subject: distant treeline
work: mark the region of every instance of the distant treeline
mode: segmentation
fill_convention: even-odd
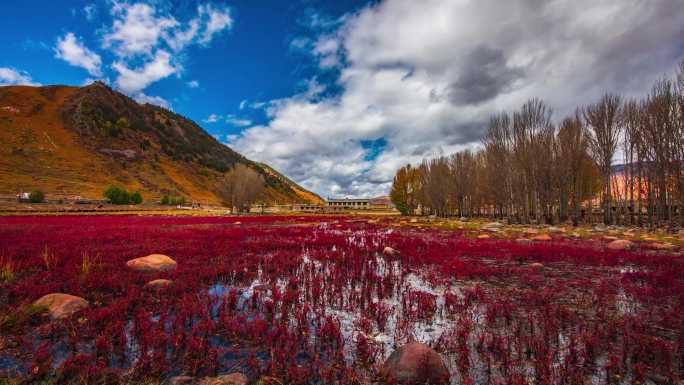
[[[472,152],[468,150],[424,161],[418,166],[407,165],[396,172],[390,198],[403,214],[434,214],[440,216],[492,216],[507,219],[515,223],[545,222],[549,224],[571,220],[574,224],[592,220],[592,213],[598,212],[605,224],[659,225],[672,224],[684,225],[684,64],[682,61],[675,79],[660,79],[645,98],[624,100],[620,95],[606,94],[596,103],[576,108],[574,115],[567,117],[557,125],[551,120],[551,109],[541,100],[533,98],[512,114],[504,112],[492,116],[480,151]],[[625,160],[620,173],[614,173],[614,160],[618,155]]]

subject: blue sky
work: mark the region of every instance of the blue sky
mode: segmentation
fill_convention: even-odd
[[[308,52],[292,42],[315,39],[317,35],[338,25],[339,18],[366,5],[367,1],[339,1],[329,2],[312,0],[290,1],[269,0],[265,1],[244,0],[225,2],[186,1],[170,2],[154,1],[144,2],[154,8],[156,18],[173,17],[180,25],[181,31],[198,14],[198,6],[209,5],[217,12],[225,13],[230,19],[229,25],[215,33],[207,44],[192,43],[174,55],[181,70],[149,84],[142,92],[149,97],[161,97],[175,111],[193,119],[213,134],[221,136],[238,133],[247,122],[257,123],[265,121],[263,109],[248,108],[253,104],[287,97],[307,88],[308,80],[315,76],[321,81],[331,78],[330,73],[319,73],[317,64]],[[117,72],[110,65],[119,59],[111,47],[102,47],[116,17],[112,13],[115,1],[79,1],[8,2],[1,5],[0,20],[4,31],[0,38],[0,44],[5,47],[0,66],[27,73],[35,83],[79,85],[101,77],[116,87]],[[57,40],[72,32],[79,43],[101,57],[101,75],[91,73],[85,68],[70,64],[55,55]],[[202,124],[212,113],[223,118],[218,124]],[[142,64],[146,58],[130,58],[130,63]]]
[[[657,78],[673,75],[678,62],[684,58],[684,8],[679,0],[560,0],[552,2],[533,0],[335,0],[261,0],[92,0],[54,1],[6,1],[0,6],[1,44],[0,84],[57,84],[80,85],[99,79],[139,101],[163,105],[194,120],[221,141],[254,160],[265,162],[322,196],[375,196],[387,193],[396,168],[426,158],[477,146],[492,113],[516,110],[529,98],[540,97],[553,108],[556,121],[609,91],[628,97],[645,95]]]

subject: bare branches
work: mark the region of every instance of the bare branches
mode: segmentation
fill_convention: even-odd
[[[482,150],[474,153],[468,151],[424,161],[418,168],[408,168],[417,174],[414,190],[415,204],[410,211],[419,208],[422,213],[465,216],[484,215],[503,217],[518,223],[564,221],[571,218],[574,224],[592,218],[594,200],[602,199],[600,214],[606,224],[623,223],[643,223],[642,217],[646,213],[650,224],[673,223],[677,217],[684,226],[684,110],[684,60],[674,80],[665,79],[657,82],[648,96],[642,100],[631,99],[624,102],[619,95],[607,93],[595,103],[577,109],[574,115],[566,118],[556,127],[551,118],[551,110],[541,99],[531,99],[511,115],[505,112],[492,116],[482,141]],[[622,165],[614,165],[621,154]],[[409,171],[403,168],[396,177]]]
[[[218,191],[225,204],[229,205],[233,209],[242,212],[248,212],[251,206],[255,201],[263,192],[265,188],[264,180],[263,176],[251,168],[243,164],[236,164],[233,168],[226,173],[223,179],[219,182]]]

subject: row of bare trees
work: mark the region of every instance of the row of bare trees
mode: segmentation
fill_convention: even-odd
[[[634,99],[624,100],[620,95],[606,94],[597,102],[577,109],[575,113],[556,124],[552,119],[551,109],[541,100],[533,98],[512,114],[504,112],[492,116],[480,150],[473,152],[467,150],[451,155],[424,160],[420,165],[402,167],[396,174],[390,195],[397,208],[404,214],[422,213],[443,216],[490,216],[504,218],[516,223],[542,222],[553,223],[570,220],[574,223],[599,219],[608,224],[634,224],[643,225],[684,224],[684,83],[684,62],[682,62],[676,78],[659,80],[647,96],[640,100]]]

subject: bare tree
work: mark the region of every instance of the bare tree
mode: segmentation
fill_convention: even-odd
[[[653,226],[660,221],[672,219],[672,198],[675,194],[673,190],[675,186],[673,182],[681,172],[676,159],[676,143],[679,139],[678,102],[674,85],[670,80],[664,79],[657,82],[643,105],[644,114],[640,128],[640,135],[644,146],[647,166],[649,215],[649,223]]]
[[[580,219],[580,205],[587,197],[587,180],[591,177],[588,174],[590,163],[588,151],[589,143],[588,134],[583,124],[578,111],[574,117],[567,118],[561,123],[556,140],[556,150],[557,180],[559,193],[560,215],[561,220],[565,220],[568,214],[568,203],[572,211],[572,222],[576,226]]]
[[[263,192],[265,189],[265,185],[263,176],[251,168],[243,164],[236,164],[233,168],[226,172],[218,187],[218,191],[225,204],[229,205],[231,209],[240,212],[249,212],[250,207]]]
[[[451,176],[448,159],[444,157],[439,157],[429,160],[424,160],[420,167],[420,175],[423,194],[423,205],[428,208],[435,214],[442,217],[448,215],[449,201],[449,191],[452,191],[454,180]]]
[[[499,216],[507,216],[514,210],[510,207],[512,203],[512,194],[513,184],[511,163],[512,157],[512,145],[511,120],[508,114],[504,112],[493,116],[490,121],[488,129],[482,142],[484,147],[483,152],[485,194],[494,206],[496,211]]]
[[[449,160],[449,171],[453,180],[449,194],[449,198],[453,212],[460,216],[472,216],[475,210],[480,208],[478,200],[479,194],[478,193],[479,181],[477,177],[485,173],[478,163],[477,155],[467,150],[453,154]]]
[[[538,221],[541,213],[539,205],[539,187],[547,184],[547,175],[544,163],[550,160],[538,151],[547,152],[548,139],[552,134],[554,128],[551,122],[551,111],[541,99],[532,99],[523,105],[520,111],[515,113],[513,117],[513,163],[517,170],[516,180],[519,187],[514,193],[518,204],[518,212],[522,214],[522,219],[526,224],[532,216]]]
[[[676,165],[675,170],[675,177],[677,189],[678,206],[680,222],[680,226],[684,227],[684,59],[680,63],[679,70],[677,74],[677,84],[676,91],[678,108],[676,109],[678,117],[677,127],[675,131],[675,140],[674,144]]]
[[[624,169],[625,199],[628,203],[629,223],[634,225],[635,221],[634,213],[636,215],[636,222],[641,224],[641,199],[642,193],[641,172],[643,168],[640,162],[643,147],[640,134],[640,129],[642,122],[642,108],[637,100],[632,99],[624,104],[623,111],[624,139],[623,143],[624,161]]]
[[[592,155],[601,173],[603,180],[603,206],[604,224],[612,223],[612,218],[611,211],[612,205],[611,182],[613,159],[618,145],[621,129],[620,121],[621,117],[621,99],[618,95],[610,94],[605,94],[600,101],[585,108],[584,111],[584,118],[590,130],[590,146]]]

